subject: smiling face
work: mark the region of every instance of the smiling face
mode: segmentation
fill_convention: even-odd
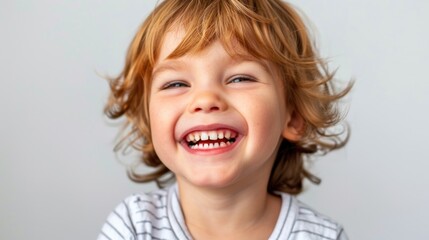
[[[164,164],[175,174],[179,184],[191,184],[199,187],[220,188],[238,184],[244,187],[259,180],[267,183],[272,168],[280,140],[292,131],[287,127],[291,121],[290,115],[285,106],[285,98],[280,80],[273,77],[270,65],[247,58],[232,58],[225,50],[220,42],[215,42],[196,54],[187,54],[178,58],[166,59],[182,40],[183,32],[174,31],[166,34],[158,60],[154,67],[150,94],[149,111],[152,139],[156,153]]]

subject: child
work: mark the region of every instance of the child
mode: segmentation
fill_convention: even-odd
[[[143,152],[141,163],[156,169],[151,174],[138,174],[134,168],[128,173],[131,179],[138,182],[156,181],[161,189],[151,193],[134,195],[126,199],[111,213],[97,239],[335,239],[348,239],[341,226],[301,203],[292,196],[301,192],[304,178],[319,184],[319,179],[304,168],[304,157],[320,151],[325,152],[342,147],[346,141],[327,132],[341,120],[334,103],[348,92],[351,86],[338,93],[333,92],[331,80],[333,76],[315,52],[305,26],[297,13],[290,5],[279,0],[166,0],[161,2],[142,25],[130,46],[124,70],[119,77],[111,81],[112,92],[106,111],[108,116],[115,119],[126,115],[130,129],[125,141]],[[167,186],[172,179],[178,183]]]

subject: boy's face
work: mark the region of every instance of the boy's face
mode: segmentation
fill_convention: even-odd
[[[269,67],[255,61],[231,58],[219,42],[215,42],[196,54],[173,59],[165,59],[182,40],[183,35],[182,31],[174,31],[167,34],[161,49],[159,58],[154,68],[150,94],[149,110],[152,139],[157,154],[162,161],[175,174],[179,184],[191,184],[198,187],[221,188],[234,185],[243,186],[258,182],[265,184],[268,180],[282,134],[288,131],[287,126],[291,118],[285,106],[285,98],[280,80],[273,77]]]

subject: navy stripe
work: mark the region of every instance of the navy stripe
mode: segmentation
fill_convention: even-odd
[[[126,209],[126,211],[128,218],[132,223],[131,219],[132,220],[130,213],[131,213],[131,212],[128,206],[125,201],[122,201],[122,205],[123,203]],[[137,232],[134,226],[135,225],[131,223],[131,227],[132,227],[134,233],[135,233]]]
[[[292,225],[291,232],[294,228],[295,230],[295,225],[297,221],[296,220],[296,216],[295,218]]]
[[[110,240],[114,240],[112,239],[105,233],[103,232],[105,231],[101,231],[101,235],[102,235],[106,238]]]
[[[290,213],[292,201],[292,199],[290,196],[288,197],[289,203],[285,219],[284,219],[281,230],[278,236],[277,235],[277,240],[278,240],[282,233],[285,227],[286,221],[287,223],[289,213]]]
[[[296,230],[298,231],[294,231],[290,233],[295,234],[303,232],[314,235],[320,237],[324,239],[332,240],[336,240],[338,239],[330,238],[328,237],[317,233],[306,230]]]
[[[167,240],[169,239],[164,239],[158,238],[154,236],[149,233],[145,232],[141,233],[138,233],[138,235],[143,235],[141,236],[146,235],[150,236],[150,239],[155,240]]]
[[[341,228],[338,235],[336,240],[338,240],[344,232],[344,230],[345,229]]]
[[[135,234],[130,227],[122,217],[118,214],[116,210],[115,209],[113,213],[117,215],[117,216],[128,229],[133,236],[135,237]]]
[[[125,239],[123,235],[108,221],[106,222],[119,236],[123,239]]]
[[[169,216],[169,211],[171,210],[173,214],[173,216],[175,216],[172,204],[173,199],[172,201],[171,190],[173,189],[169,188],[171,189],[168,192],[167,201],[167,205],[168,203],[166,214],[167,212],[167,216],[169,223],[169,224],[172,228],[173,226],[171,222],[172,221]],[[175,231],[173,230],[174,236],[177,238],[175,239],[179,239]]]
[[[317,217],[334,225],[338,225],[334,222],[329,218],[319,213],[312,209],[301,206],[300,205],[299,213],[303,215],[309,215]],[[303,212],[300,210],[304,210],[308,212]]]
[[[153,216],[155,219],[160,220],[165,218],[166,220],[167,218],[167,216],[159,216],[161,217],[156,216],[156,214],[146,209],[144,209],[136,211],[136,213],[142,213],[142,214],[146,212],[147,213]]]
[[[188,239],[187,235],[182,227],[182,226],[183,225],[179,224],[179,227],[183,234],[186,238],[187,239]],[[174,195],[173,196],[177,199],[174,199],[178,202],[179,201],[178,196],[176,191],[174,191]],[[178,219],[177,218],[174,211],[173,212],[173,217],[174,217],[176,222],[179,223]]]
[[[151,224],[151,228],[158,230],[168,230],[173,231],[171,227],[158,227],[154,226],[152,221],[147,220],[143,220],[141,221],[137,221],[136,223],[142,224],[149,223]]]
[[[162,191],[161,191],[150,193],[151,196],[156,196],[154,197],[161,198],[167,196],[167,192],[164,190]]]
[[[311,215],[316,216],[316,215],[315,211],[309,208],[303,207],[304,206],[299,206],[299,212],[300,214]]]
[[[336,231],[338,229],[330,226],[328,226],[324,225],[320,223],[315,222],[304,219],[297,219],[297,221],[300,221],[313,224],[329,229]]]
[[[157,206],[155,203],[149,200],[141,200],[140,198],[140,202],[146,203],[151,205],[156,209],[162,209],[166,207],[166,205]]]

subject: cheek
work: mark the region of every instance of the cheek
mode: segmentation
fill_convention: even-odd
[[[161,104],[153,100],[149,105],[149,113],[151,133],[152,137],[152,141],[156,150],[158,155],[161,157],[162,153],[162,146],[163,146],[162,142],[168,141],[168,137],[170,137],[171,129],[171,124],[170,122],[172,117],[168,110]]]
[[[273,130],[281,131],[278,129],[283,127],[283,122],[285,121],[286,113],[284,102],[282,102],[280,97],[273,91],[253,98],[253,100],[248,100],[247,108],[246,111],[249,116],[248,119],[254,123],[256,127],[261,128],[267,130]]]
[[[255,132],[257,140],[261,141],[268,144],[276,144],[278,140],[282,133],[282,120],[284,119],[279,112],[281,110],[273,106],[269,106],[265,105],[266,106],[260,106],[257,110],[256,116],[252,119],[253,128]]]
[[[249,136],[251,136],[251,141],[249,147],[258,150],[256,154],[260,153],[266,156],[265,154],[273,154],[281,138],[286,115],[285,105],[280,102],[278,97],[276,94],[272,94],[255,99],[257,101],[252,101],[253,104],[249,104],[246,110],[247,114],[246,118],[249,125]]]
[[[168,161],[168,157],[172,155],[173,151],[177,150],[177,141],[174,134],[176,126],[180,113],[179,109],[180,107],[177,103],[175,104],[170,101],[166,101],[162,99],[153,99],[149,105],[149,113],[150,123],[152,142],[154,146],[156,152],[158,156],[163,162]]]
[[[176,172],[178,168],[176,159],[178,147],[178,143],[176,139],[174,134],[176,126],[180,113],[178,104],[170,103],[167,101],[157,101],[153,100],[149,106],[150,126],[151,130],[153,146],[157,155],[163,164],[169,169],[174,172]]]

